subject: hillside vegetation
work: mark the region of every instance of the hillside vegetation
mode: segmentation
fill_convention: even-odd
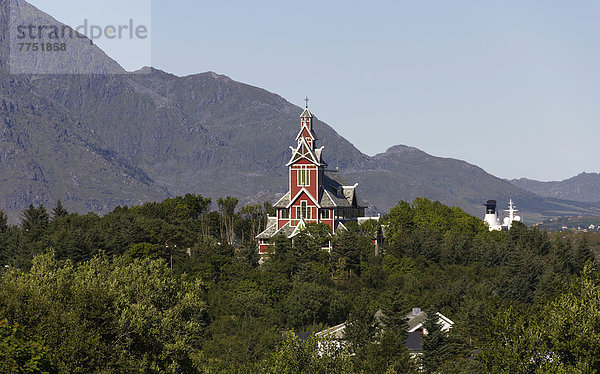
[[[221,198],[211,212],[211,200],[194,194],[133,207],[119,207],[105,216],[70,214],[60,204],[49,213],[42,205],[24,210],[20,226],[12,226],[0,218],[0,262],[8,265],[0,272],[0,363],[2,372],[103,373],[142,372],[201,373],[397,373],[416,372],[421,365],[430,373],[512,372],[597,372],[600,367],[600,327],[596,322],[600,307],[596,296],[600,288],[600,275],[593,254],[597,249],[577,235],[551,237],[543,231],[517,224],[508,232],[489,232],[480,220],[459,210],[420,197],[411,203],[399,202],[381,222],[388,238],[377,257],[371,240],[380,223],[348,224],[348,230],[334,237],[331,254],[320,247],[329,237],[327,226],[311,225],[292,242],[283,236],[274,238],[272,255],[259,267],[254,237],[263,227],[271,207],[267,204],[237,208],[237,199]],[[412,359],[403,343],[407,336],[404,316],[414,307],[441,312],[456,323],[448,335],[437,331],[434,318],[427,321],[432,338],[424,341],[423,358]],[[315,332],[348,320],[347,344],[342,347],[313,338],[303,343],[286,331]],[[318,354],[318,347],[331,347],[325,355]],[[379,309],[384,313],[383,321],[374,316]]]

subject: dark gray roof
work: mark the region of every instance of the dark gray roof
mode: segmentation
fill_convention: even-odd
[[[407,334],[408,335],[406,340],[404,343],[408,350],[412,352],[421,352],[422,350],[422,332],[418,330]]]
[[[323,185],[324,191],[322,195],[320,205],[324,207],[352,207],[351,202],[349,202],[344,195],[344,188],[345,182],[342,177],[338,172],[332,171],[325,171],[324,176]]]
[[[324,172],[325,176],[325,181],[329,180],[330,184],[335,186],[339,185],[343,186],[344,185],[348,185],[348,183],[338,171],[331,170],[327,170]]]
[[[354,201],[357,207],[366,207],[366,205],[358,196],[355,186],[349,186],[338,171],[325,171],[323,185],[324,191],[321,197],[320,205],[323,207],[352,207]]]

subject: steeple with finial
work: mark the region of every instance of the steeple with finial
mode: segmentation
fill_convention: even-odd
[[[304,110],[300,116],[301,118],[301,128],[296,139],[300,144],[301,138],[304,138],[311,149],[313,149],[315,144],[314,143],[317,138],[313,131],[312,124],[312,120],[313,116],[308,108],[308,104],[310,100],[307,95],[305,99],[306,106]]]
[[[309,105],[308,104],[310,100],[307,95],[305,99],[304,99],[306,103],[305,108],[300,117],[301,117],[302,120],[300,125],[305,126],[310,130],[312,130],[312,119],[313,117],[309,109]]]

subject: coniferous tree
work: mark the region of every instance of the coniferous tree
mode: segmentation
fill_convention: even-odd
[[[69,213],[63,206],[61,200],[59,199],[54,209],[53,210],[53,219],[55,219],[61,217],[67,216]]]
[[[8,234],[8,221],[6,213],[0,209],[0,266],[7,264],[10,257],[9,250],[6,244],[6,238]]]
[[[25,233],[26,237],[27,237],[32,241],[38,240],[43,233],[47,228],[50,221],[50,217],[43,204],[36,208],[32,203],[30,206],[23,213],[21,220],[21,227]]]
[[[3,210],[0,209],[0,234],[6,233],[8,229],[8,218],[6,214]]]
[[[426,312],[427,318],[423,324],[423,328],[427,330],[427,334],[423,336],[422,344],[423,354],[422,358],[425,371],[429,373],[435,373],[448,357],[449,355],[449,342],[446,333],[442,331],[439,322],[439,318],[435,310],[431,309]]]
[[[564,274],[569,274],[573,272],[574,258],[574,252],[570,241],[566,240],[562,240],[558,239],[554,244],[553,253],[556,257],[558,259],[558,263],[560,267],[559,271]]]
[[[375,335],[376,343],[370,345],[367,354],[364,366],[366,372],[381,372],[406,373],[411,371],[411,366],[409,352],[405,344],[408,334],[408,324],[405,318],[407,309],[399,294],[395,292],[392,300],[387,303],[382,310],[378,311],[375,315],[374,321],[377,331]]]
[[[544,264],[541,258],[522,248],[513,248],[508,256],[506,284],[504,290],[505,297],[524,302],[532,302],[534,294],[544,270]]]
[[[574,264],[573,265],[576,271],[580,272],[583,268],[585,263],[589,260],[593,259],[594,257],[589,244],[585,237],[584,237],[578,242],[576,250],[574,254],[573,259]]]

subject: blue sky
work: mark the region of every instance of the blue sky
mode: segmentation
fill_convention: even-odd
[[[370,1],[230,1],[154,0],[151,6],[152,66],[180,76],[213,70],[239,81],[267,89],[300,106],[306,93],[311,97],[311,110],[364,152],[373,155],[397,144],[411,145],[437,156],[463,159],[503,178],[526,177],[544,180],[565,179],[583,171],[600,172],[600,44],[600,3],[592,1]],[[94,16],[109,20],[137,11],[129,2],[126,10],[117,1],[109,0],[99,7],[89,0],[75,2],[64,0],[34,0],[33,4],[61,20]],[[130,71],[146,64],[147,59],[127,50],[113,49],[97,43]]]

